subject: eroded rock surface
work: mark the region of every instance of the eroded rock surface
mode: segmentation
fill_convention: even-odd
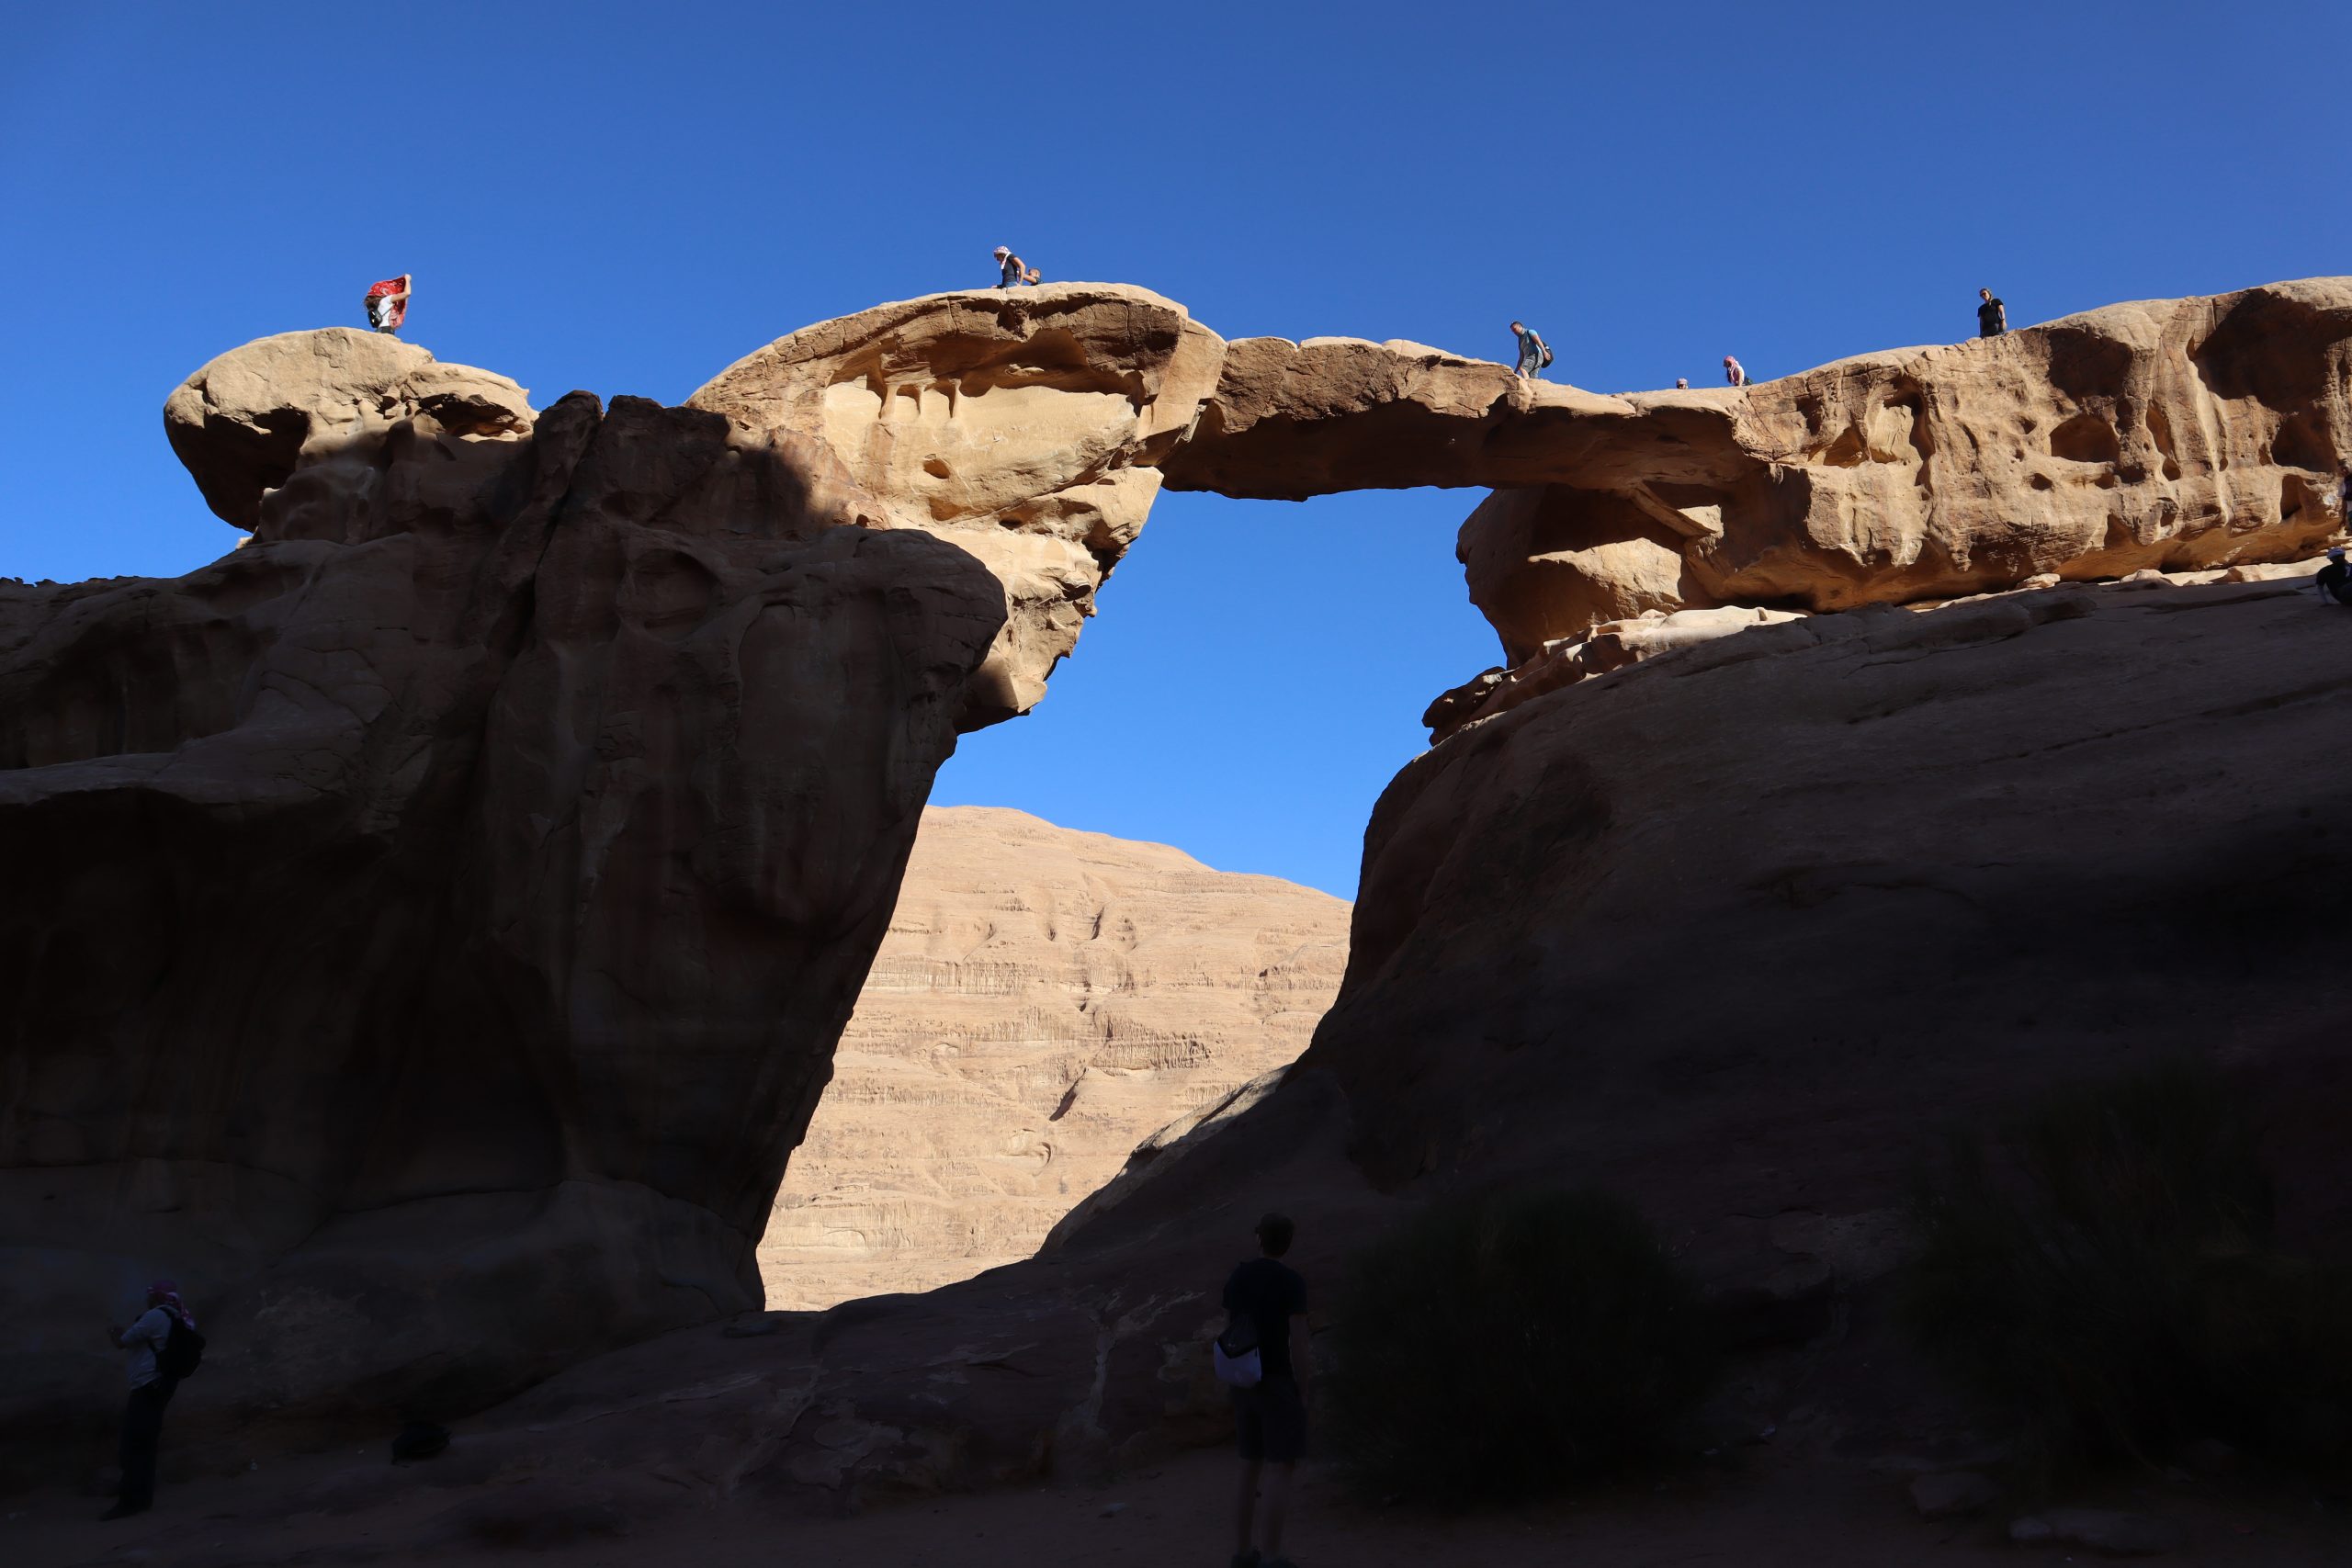
[[[759,431],[784,431],[829,450],[859,488],[865,525],[930,530],[981,559],[1002,581],[1012,613],[989,667],[1003,715],[1025,711],[1042,696],[1051,667],[1072,649],[1100,584],[1135,538],[1160,486],[1159,462],[1192,423],[1216,378],[1226,345],[1173,302],[1136,287],[1063,283],[1037,288],[946,294],[884,306],[793,333],[736,363],[693,395],[690,405],[723,412]]]
[[[1818,610],[2177,566],[2257,573],[2335,533],[2352,281],[2322,279],[2205,299],[2120,307],[1983,343],[1869,356],[1752,389],[1600,398],[1405,344],[1221,342],[1144,291],[1090,286],[913,300],[791,335],[721,375],[686,410],[574,394],[535,417],[513,384],[352,332],[272,338],[208,365],[167,411],[173,445],[250,547],[183,579],[0,588],[0,841],[20,897],[0,903],[0,1073],[7,1430],[51,1437],[61,1413],[107,1415],[119,1373],[87,1327],[165,1269],[206,1299],[218,1349],[174,1418],[348,1419],[470,1407],[596,1348],[751,1304],[756,1236],[892,906],[922,801],[956,732],[1029,706],[1161,483],[1281,496],[1369,483],[1508,486],[1464,531],[1472,587],[1517,666],[1607,620],[1757,599]],[[2157,1048],[2211,1048],[2274,1080],[2346,1032],[2334,991],[2306,984],[2346,921],[2342,620],[2289,585],[2169,586],[2164,580],[1767,625],[1493,711],[1405,771],[1373,822],[1346,990],[1301,1066],[1235,1103],[1098,1195],[1038,1262],[913,1302],[842,1309],[717,1402],[752,1425],[727,1464],[781,1490],[940,1484],[1137,1451],[1218,1408],[1197,1352],[1216,1282],[1258,1207],[1298,1208],[1320,1269],[1424,1178],[1598,1179],[1638,1192],[1718,1281],[1864,1278],[1888,1256],[1888,1198],[1922,1120]]]
[[[1463,527],[1459,547],[1473,595],[1518,665],[1549,643],[1644,611],[1745,604],[1815,610],[1962,596],[2052,572],[2069,581],[2303,558],[2344,525],[2338,480],[2352,455],[2352,416],[2342,366],[2352,333],[2352,279],[2320,277],[2209,298],[2117,305],[1991,339],[1863,355],[1749,388],[1598,396],[1408,343],[1235,341],[1192,437],[1163,464],[1170,487],[1290,499],[1341,489],[1430,484],[1498,487]]]
[[[14,1351],[0,1389],[10,1432],[59,1432],[38,1416],[109,1412],[121,1373],[91,1330],[164,1272],[201,1301],[215,1349],[174,1418],[355,1419],[474,1406],[596,1349],[758,1303],[754,1251],[775,1185],[888,917],[920,810],[1006,616],[1001,586],[974,557],[925,533],[848,526],[826,452],[703,412],[572,394],[532,420],[518,388],[365,333],[329,332],[266,340],[206,366],[169,404],[171,435],[222,516],[254,529],[253,544],[181,579],[0,588],[0,848],[16,897],[0,901],[1,1203],[10,1252],[0,1292]]]
[[[930,1289],[1030,1255],[1059,1218],[1117,1173],[1139,1142],[1296,1058],[1337,990],[1345,957],[1346,902],[1276,878],[1214,872],[1176,849],[1061,829],[1016,810],[927,807],[892,919],[833,1060],[833,1077],[788,1170],[758,1255],[770,1308],[820,1308],[859,1296]]]

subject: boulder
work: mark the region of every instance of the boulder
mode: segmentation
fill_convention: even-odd
[[[263,497],[286,482],[299,464],[318,465],[337,446],[379,445],[392,424],[423,419],[445,435],[507,438],[527,434],[535,417],[525,390],[506,378],[471,367],[441,364],[428,352],[394,336],[345,328],[282,333],[255,341],[209,362],[169,395],[164,411],[167,438],[216,515],[241,530],[256,528]]]

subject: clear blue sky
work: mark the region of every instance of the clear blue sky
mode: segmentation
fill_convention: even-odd
[[[1057,279],[1128,279],[1163,291],[1226,334],[1402,336],[1495,357],[1521,315],[1559,349],[1555,377],[1604,391],[1708,379],[1725,351],[1765,378],[1861,350],[1965,336],[1980,283],[2004,295],[2018,325],[2103,303],[2352,270],[2344,71],[2352,28],[2341,1],[1870,7],[1821,4],[904,4],[884,5],[78,6],[13,8],[0,60],[0,575],[175,574],[230,544],[164,445],[158,410],[168,389],[211,355],[267,332],[353,321],[364,284],[405,270],[419,276],[410,339],[522,380],[543,405],[571,388],[679,400],[722,366],[782,332],[877,301],[990,281],[989,247],[1010,243]],[[1066,824],[1179,844],[1216,866],[1276,873],[1348,895],[1371,802],[1421,743],[1427,698],[1495,660],[1493,638],[1465,603],[1451,544],[1476,492],[1422,491],[1280,504],[1166,496],[1038,714],[971,739],[942,774],[938,799],[1017,806]]]

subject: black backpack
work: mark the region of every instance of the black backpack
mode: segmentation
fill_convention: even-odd
[[[158,1358],[158,1369],[164,1377],[175,1381],[188,1377],[198,1368],[206,1344],[205,1337],[175,1314],[167,1314],[170,1319],[167,1338]]]

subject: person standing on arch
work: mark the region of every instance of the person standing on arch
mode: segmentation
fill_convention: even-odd
[[[1727,385],[1736,388],[1745,388],[1748,383],[1748,377],[1742,365],[1734,355],[1727,355],[1723,357]]]
[[[1980,338],[1989,338],[2003,335],[2007,330],[2005,302],[1993,295],[1989,288],[1980,288],[1980,304],[1977,310]]]
[[[1524,378],[1535,378],[1542,369],[1553,363],[1554,355],[1539,333],[1514,320],[1510,325],[1518,344],[1516,374]]]
[[[412,275],[403,274],[396,277],[374,283],[368,289],[363,302],[369,326],[379,333],[396,334],[403,322],[411,296]]]

